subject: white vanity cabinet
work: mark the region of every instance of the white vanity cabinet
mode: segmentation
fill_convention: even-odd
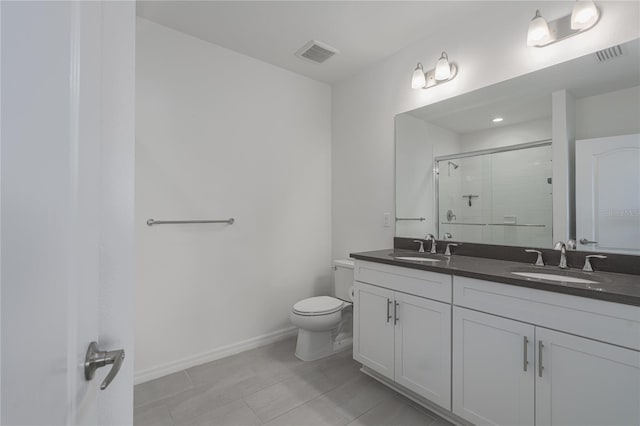
[[[390,290],[356,282],[354,286],[354,339],[353,346],[355,359],[365,365],[388,378],[394,379],[395,360],[394,356],[395,348],[394,342],[395,330],[393,314],[394,292]]]
[[[355,267],[354,300],[354,358],[366,367],[365,371],[428,406],[451,416],[451,420],[479,425],[640,425],[640,307],[459,276],[454,276],[359,260]]]
[[[450,295],[450,276],[395,267],[391,274],[386,265],[366,265],[367,271],[360,278],[379,283],[384,281],[386,287],[356,281],[354,286],[354,358],[367,367],[423,397],[447,409],[451,410],[451,305],[400,291],[408,281],[416,285],[416,280],[422,280],[424,287],[434,286],[438,289],[441,285],[448,286]],[[362,262],[356,262],[356,280],[358,279],[358,265],[362,266]],[[425,287],[419,291],[424,294]]]
[[[534,402],[534,368],[534,326],[527,324],[463,308],[453,307],[453,412],[476,425],[534,425]]]
[[[640,351],[636,350],[640,342],[640,309],[636,307],[454,276],[454,304],[467,307],[454,306],[453,315],[453,413],[477,425],[640,425]],[[569,333],[580,333],[581,337]]]
[[[543,328],[537,326],[536,331],[537,347],[536,386],[536,425],[580,425],[584,426],[615,425],[640,425],[640,352]]]

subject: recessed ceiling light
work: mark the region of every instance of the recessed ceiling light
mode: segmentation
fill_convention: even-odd
[[[503,120],[503,118],[501,117],[497,117],[493,119],[492,122],[496,123],[504,121]]]

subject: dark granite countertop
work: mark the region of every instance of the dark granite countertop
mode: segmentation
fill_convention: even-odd
[[[352,253],[351,257],[361,260],[386,264],[409,268],[467,277],[554,292],[608,301],[630,305],[640,306],[640,275],[631,275],[597,271],[589,273],[576,269],[563,269],[553,266],[538,267],[527,263],[457,255],[446,257],[440,254],[434,255],[399,249],[388,249],[368,252]],[[525,277],[512,274],[512,272],[530,272],[563,275],[591,280],[598,282],[594,284],[552,281]],[[424,262],[395,259],[399,256],[424,257],[438,258],[439,262]]]

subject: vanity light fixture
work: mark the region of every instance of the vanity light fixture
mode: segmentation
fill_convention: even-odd
[[[527,46],[542,47],[573,36],[590,29],[596,24],[599,18],[599,12],[596,6],[592,0],[577,0],[574,6],[571,14],[549,22],[544,19],[538,10],[529,25],[527,36]]]
[[[441,56],[438,61],[436,65],[435,72],[435,80],[440,81],[448,80],[451,75],[451,67],[448,61],[448,56],[446,52],[442,52]]]
[[[457,75],[457,66],[449,62],[447,53],[443,51],[434,69],[425,72],[421,63],[418,63],[412,75],[411,86],[414,89],[426,89],[451,80]]]
[[[503,118],[501,117],[497,117],[491,120],[493,121],[491,122],[498,123],[503,121]]]
[[[595,24],[599,17],[599,12],[592,0],[577,0],[574,6],[571,16],[571,28],[575,30],[589,28]]]
[[[412,89],[417,89],[425,87],[426,83],[426,79],[422,64],[418,63],[413,73],[412,80]]]
[[[540,46],[546,44],[550,37],[550,30],[547,22],[541,15],[539,10],[536,10],[535,16],[531,21],[529,25],[527,36],[527,46]]]

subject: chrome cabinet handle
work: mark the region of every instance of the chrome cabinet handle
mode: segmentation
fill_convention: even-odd
[[[580,244],[585,245],[589,245],[598,244],[598,242],[596,241],[592,241],[585,238],[582,238],[579,240]]]
[[[544,346],[542,341],[540,339],[538,342],[538,354],[539,352],[538,361],[538,371],[539,377],[543,377],[543,368],[544,370],[543,364],[543,360],[542,355]]]
[[[537,259],[535,263],[535,266],[545,266],[542,255],[542,252],[538,250],[530,249],[526,249],[525,252],[530,253],[537,253]]]
[[[106,389],[118,373],[125,358],[125,353],[123,349],[110,351],[101,351],[98,349],[97,342],[93,341],[89,346],[86,354],[84,367],[85,377],[87,381],[92,380],[95,374],[95,371],[99,368],[112,364],[113,366],[100,386],[101,391],[102,390]]]
[[[529,362],[528,361],[528,340],[527,336],[523,336],[523,369],[526,373]]]
[[[396,300],[395,302],[394,307],[394,325],[395,325],[399,322],[398,311],[399,304]]]
[[[390,299],[387,299],[387,317],[386,322],[389,323],[392,317],[390,313],[390,306],[392,302]]]

